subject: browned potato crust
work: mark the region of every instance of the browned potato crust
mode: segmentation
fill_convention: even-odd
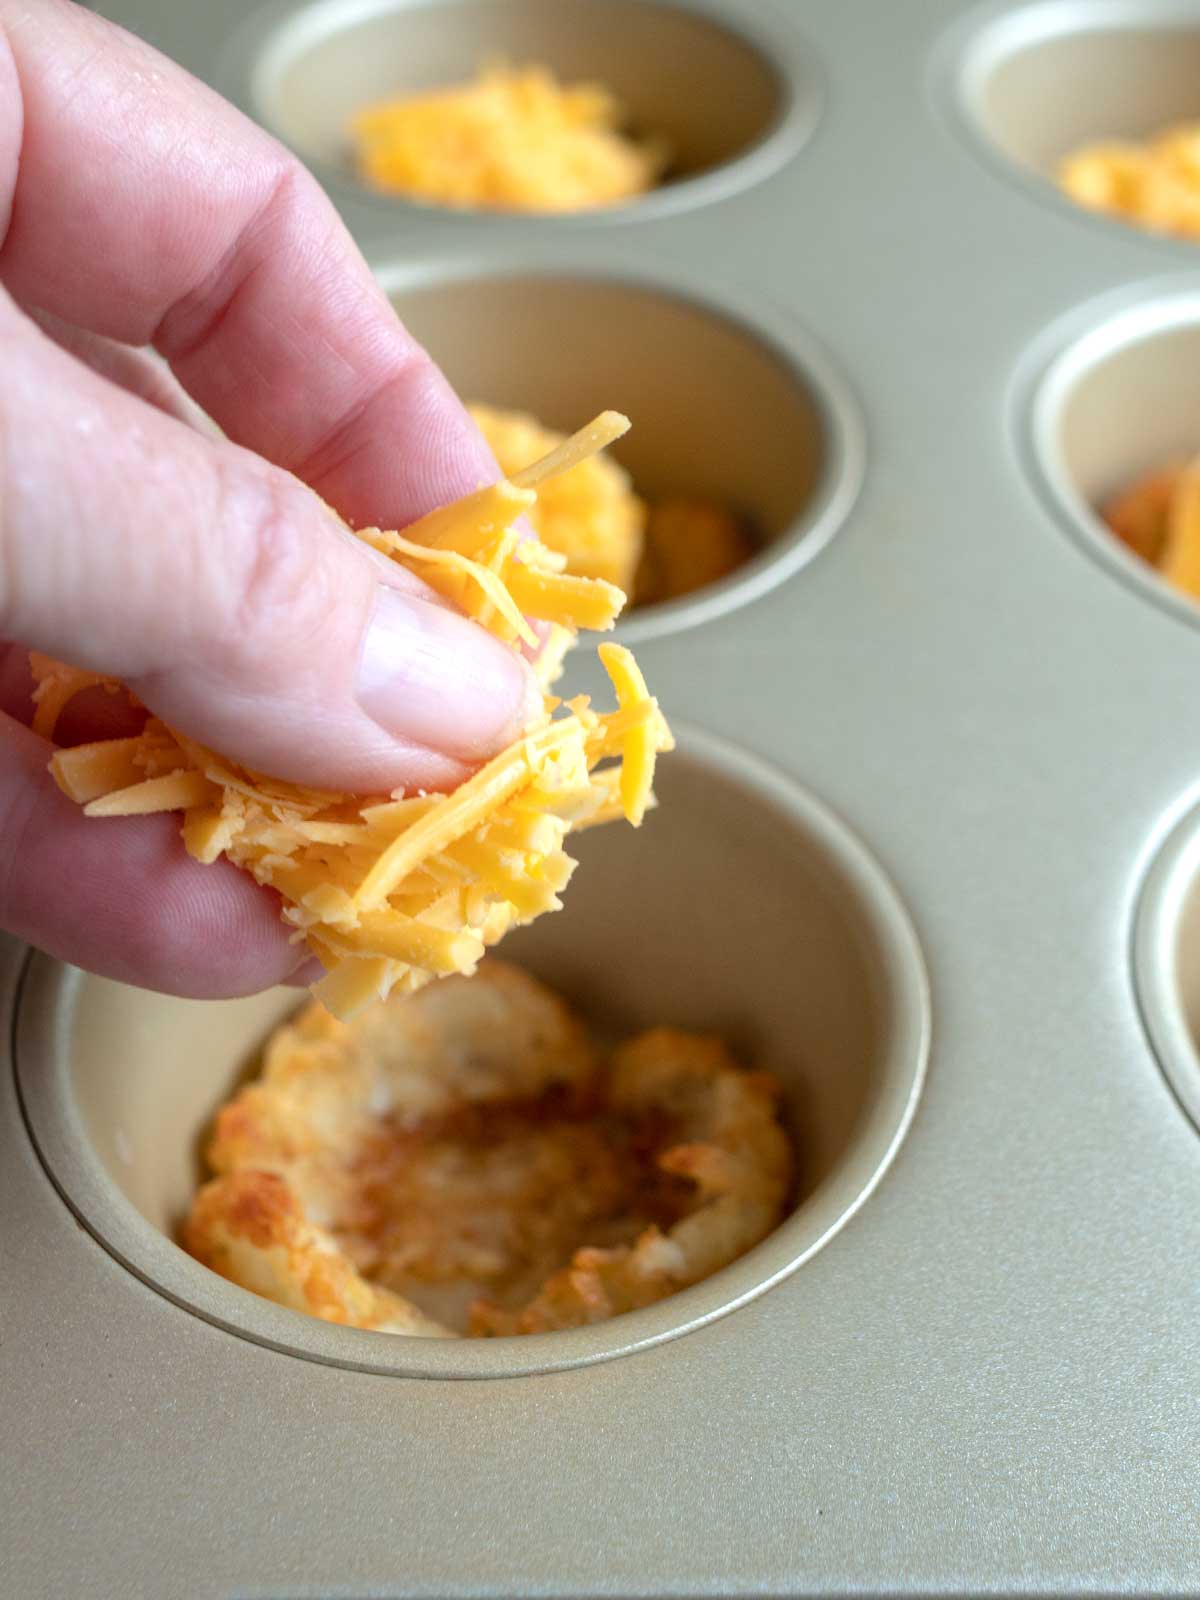
[[[780,1220],[791,1179],[791,1151],[777,1116],[778,1089],[772,1078],[739,1070],[719,1040],[653,1029],[604,1058],[562,1000],[518,969],[490,960],[473,979],[450,978],[341,1024],[312,1004],[268,1044],[261,1076],[220,1111],[208,1155],[216,1177],[199,1191],[182,1239],[196,1257],[231,1280],[285,1305],[346,1325],[408,1334],[517,1334],[584,1324],[650,1303],[716,1270],[751,1247]]]

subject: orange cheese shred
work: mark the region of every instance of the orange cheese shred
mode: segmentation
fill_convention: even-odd
[[[642,717],[635,720],[631,715],[629,729],[623,741],[619,791],[626,819],[634,826],[640,826],[651,796],[658,743],[655,722],[650,718]],[[599,647],[600,657],[613,682],[621,712],[635,713],[650,700],[645,680],[630,651],[624,647],[609,643]]]
[[[536,664],[544,689],[542,715],[519,737],[451,794],[356,796],[312,789],[251,771],[150,716],[141,735],[58,750],[49,765],[59,787],[91,816],[104,818],[181,811],[185,848],[203,864],[225,857],[283,898],[283,918],[326,969],[313,991],[341,1019],[394,991],[411,992],[437,976],[472,972],[486,950],[510,928],[556,909],[575,864],[562,847],[570,831],[622,817],[637,826],[650,806],[656,755],[673,747],[670,731],[628,649],[609,643],[599,653],[616,692],[617,710],[599,713],[584,696],[562,703],[547,691],[579,627],[610,628],[626,597],[611,583],[562,573],[562,560],[535,538],[522,540],[512,523],[536,500],[536,487],[549,473],[567,470],[628,426],[616,413],[606,413],[512,483],[504,480],[432,513],[400,534],[371,528],[358,537],[413,570],[513,649],[534,637],[527,618],[552,625]],[[73,695],[99,684],[116,693],[121,685],[38,655],[31,658],[40,731],[48,737]]]
[[[137,761],[142,742],[137,738],[105,740],[60,751],[55,758],[55,776],[64,793],[78,804],[85,805],[99,798],[131,787],[140,782],[143,775]]]
[[[204,774],[193,770],[176,772],[166,776],[147,779],[90,801],[84,808],[85,814],[92,817],[142,815],[165,811],[185,810],[202,804],[213,796],[213,787]]]

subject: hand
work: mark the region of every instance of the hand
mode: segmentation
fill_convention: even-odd
[[[198,997],[250,992],[284,978],[299,962],[271,896],[225,862],[202,868],[185,855],[174,815],[92,822],[58,792],[46,769],[52,747],[30,731],[29,647],[122,679],[153,712],[206,744],[271,775],[360,792],[451,786],[515,735],[540,697],[526,663],[405,573],[356,541],[297,478],[354,524],[395,527],[496,477],[495,465],[444,378],[402,328],[320,188],[282,148],[214,94],[131,36],[63,0],[0,0],[0,639],[0,743],[0,925],[60,957],[123,980]],[[56,737],[70,744],[125,731],[129,711],[100,691],[78,697]]]

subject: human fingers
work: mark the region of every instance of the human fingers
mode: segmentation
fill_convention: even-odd
[[[257,770],[321,786],[364,792],[453,786],[476,764],[513,739],[542,700],[532,673],[517,654],[435,597],[415,577],[363,546],[295,479],[230,443],[202,435],[89,372],[50,342],[5,297],[0,304],[0,433],[6,458],[0,469],[0,638],[15,639],[79,666],[120,678],[161,718]]]
[[[228,436],[294,472],[351,521],[398,527],[496,477],[495,463],[444,377],[402,327],[321,188],[280,145],[210,90],[138,39],[65,0],[0,0],[0,278],[18,300],[130,345],[156,344],[188,390]]]
[[[46,767],[53,747],[11,719],[0,715],[0,926],[55,956],[111,978],[185,996],[209,998],[252,993],[301,973],[308,952],[290,943],[275,897],[224,861],[203,867],[179,849],[178,818],[167,815],[91,821],[57,789]]]
[[[43,333],[61,348],[95,372],[141,400],[203,432],[216,433],[215,427],[175,378],[167,364],[152,351],[127,345],[78,327],[38,308],[23,308]]]

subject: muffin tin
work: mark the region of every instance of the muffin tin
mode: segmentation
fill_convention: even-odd
[[[1193,1593],[1199,1588],[1200,1224],[1200,767],[1192,740],[1200,616],[1108,539],[1092,508],[1099,496],[1199,436],[1200,255],[1068,207],[1044,176],[1068,143],[1200,110],[1200,6],[1044,1],[965,12],[947,0],[827,7],[755,0],[452,0],[301,6],[118,0],[103,6],[272,126],[313,163],[402,313],[471,398],[525,406],[562,427],[607,404],[634,418],[622,457],[651,492],[692,488],[732,498],[763,530],[760,555],[723,584],[621,623],[681,737],[644,830],[588,834],[565,909],[504,946],[617,1031],[659,1021],[714,1028],[783,1077],[805,1164],[795,1213],[755,1251],[706,1283],[627,1319],[538,1339],[428,1345],[324,1326],[215,1280],[170,1243],[205,1119],[287,997],[205,1007],[120,989],[3,945],[0,977],[15,1070],[0,1077],[4,1420],[22,1449],[5,1498],[0,1570],[12,1594],[709,1596],[859,1593]],[[446,213],[363,192],[346,169],[337,131],[359,85],[431,81],[506,42],[569,72],[596,72],[680,144],[679,180],[638,205],[555,220]],[[586,645],[570,666],[570,688],[603,692]]]

